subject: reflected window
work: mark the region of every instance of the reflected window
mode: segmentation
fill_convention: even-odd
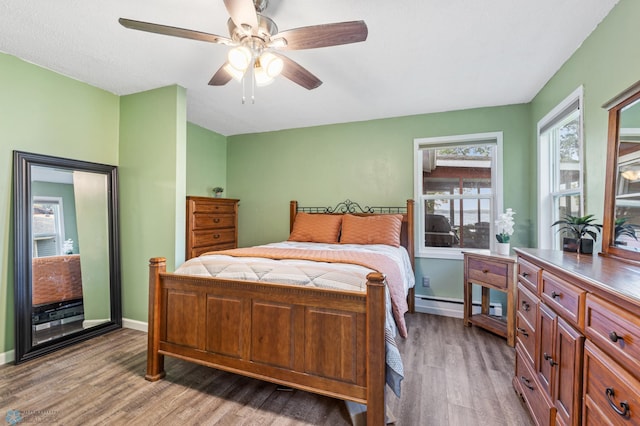
[[[622,110],[621,126],[639,126],[637,127],[621,127],[619,133],[618,171],[615,206],[614,243],[617,247],[636,251],[640,251],[640,243],[638,239],[640,234],[640,108],[635,107],[640,104],[636,102]]]
[[[555,231],[550,232],[552,223],[569,215],[574,216],[583,216],[583,173],[582,169],[583,159],[582,136],[581,126],[582,118],[580,105],[582,101],[582,87],[563,101],[538,123],[539,165],[539,193],[540,213],[538,217],[539,247],[561,249],[561,235]]]
[[[62,198],[34,197],[32,208],[33,212],[32,221],[33,219],[33,257],[39,257],[54,256],[63,254],[64,248],[64,227],[62,202]]]
[[[456,257],[460,255],[460,249],[469,248],[490,249],[493,243],[493,225],[499,199],[498,182],[498,152],[501,139],[501,132],[492,134],[466,135],[443,138],[416,139],[416,199],[421,201],[417,204],[420,215],[423,219],[418,219],[418,254],[427,257]]]

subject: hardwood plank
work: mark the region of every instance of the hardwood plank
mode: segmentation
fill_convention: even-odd
[[[165,361],[167,376],[162,380],[153,383],[144,380],[146,364],[146,333],[123,329],[79,344],[24,364],[0,366],[0,414],[12,409],[33,413],[31,418],[48,424],[81,425],[107,424],[160,425],[349,425],[351,421],[342,401],[295,390],[278,392],[276,385],[209,368],[169,357]],[[462,320],[423,314],[409,314],[407,318],[409,338],[397,340],[405,365],[405,379],[402,385],[402,398],[397,398],[387,389],[387,405],[397,420],[396,425],[532,425],[531,419],[511,386],[514,364],[514,350],[501,338],[481,329],[464,327]]]

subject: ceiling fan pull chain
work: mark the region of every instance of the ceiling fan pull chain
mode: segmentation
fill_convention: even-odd
[[[241,80],[242,88],[242,103],[244,106],[246,98],[245,95],[245,75],[243,75]]]
[[[251,67],[252,75],[251,82],[252,86],[251,93],[252,104],[255,104],[255,84],[256,86],[255,79],[255,63],[253,63]]]

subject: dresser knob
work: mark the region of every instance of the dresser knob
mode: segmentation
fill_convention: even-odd
[[[605,392],[607,397],[608,402],[612,409],[618,414],[623,417],[629,417],[629,405],[626,401],[620,402],[619,406],[623,409],[619,409],[613,400],[615,393],[612,387],[608,387]]]
[[[549,354],[545,353],[543,354],[543,358],[549,362],[552,367],[556,365],[558,365],[557,364]]]
[[[615,343],[616,342],[619,340],[625,341],[623,340],[625,339],[621,336],[617,335],[618,334],[614,331],[613,331],[609,333],[609,337],[611,341]]]
[[[526,278],[529,276],[529,273],[525,272],[523,272],[522,275],[525,279]]]
[[[482,272],[486,274],[490,271],[487,269],[483,269]]]
[[[558,293],[554,291],[552,291],[551,296],[552,298],[557,299],[555,298],[560,298],[562,294],[560,293]]]
[[[521,376],[520,378],[525,387],[526,387],[531,390],[534,390],[534,387],[530,384],[530,380],[525,377],[526,376]]]
[[[527,301],[523,301],[522,304],[522,306],[523,310],[528,312],[530,309],[530,305]]]
[[[518,326],[517,331],[526,337],[528,337],[529,336],[526,330],[526,329],[519,327]]]
[[[220,237],[220,235],[219,234],[215,234],[213,235],[214,239],[219,239]]]
[[[220,219],[218,218],[214,218],[213,221],[215,223],[219,223],[220,221]]]

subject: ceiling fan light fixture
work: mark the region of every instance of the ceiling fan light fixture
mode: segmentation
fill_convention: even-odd
[[[243,72],[248,68],[252,58],[251,51],[247,47],[243,46],[239,46],[232,49],[228,52],[228,61],[231,66],[237,70]]]
[[[268,77],[273,78],[279,76],[283,69],[283,60],[270,52],[266,52],[261,55],[259,59],[259,63],[261,67],[264,71]]]
[[[243,77],[244,77],[245,71],[239,70],[234,67],[229,63],[228,63],[224,66],[224,70],[235,80],[239,82],[242,81]]]
[[[256,86],[261,87],[267,86],[273,82],[274,78],[268,75],[264,68],[261,65],[260,61],[256,61],[253,71],[254,71],[254,77]]]

